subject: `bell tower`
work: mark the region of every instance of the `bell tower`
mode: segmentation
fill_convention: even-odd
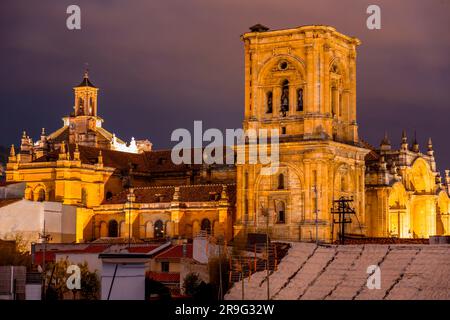
[[[98,88],[96,87],[90,82],[89,77],[88,70],[85,70],[82,82],[78,86],[74,87],[74,116],[97,116],[97,98]]]
[[[332,26],[305,26],[291,29],[270,31],[259,24],[251,28],[251,32],[242,35],[245,49],[245,113],[244,128],[264,128],[279,129],[282,135],[298,136],[306,140],[324,137],[343,142],[354,143],[358,141],[356,118],[356,49],[360,44],[360,40],[337,32]]]
[[[364,157],[369,151],[359,142],[356,118],[356,49],[360,43],[358,39],[339,33],[334,27],[318,25],[304,26],[282,30],[271,30],[261,25],[256,25],[240,37],[244,43],[245,71],[245,111],[243,125],[244,130],[259,131],[266,128],[268,133],[278,129],[279,135],[278,149],[269,147],[280,155],[277,171],[268,176],[262,169],[270,165],[263,163],[253,163],[237,164],[237,210],[234,234],[268,231],[272,239],[332,241],[338,237],[331,210],[335,201],[341,197],[352,198],[358,219],[346,226],[346,232],[354,234],[365,234],[364,176],[365,170]],[[246,153],[251,151],[246,144]]]
[[[74,102],[73,111],[69,116],[64,118],[64,125],[68,127],[69,131],[69,143],[97,147],[101,144],[97,132],[102,125],[103,120],[98,115],[98,88],[92,84],[89,78],[88,70],[86,69],[81,83],[73,88],[74,92]],[[105,141],[103,144],[108,145]]]

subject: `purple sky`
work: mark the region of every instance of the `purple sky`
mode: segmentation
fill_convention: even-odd
[[[0,104],[2,112],[0,119],[0,145],[17,144],[24,128],[35,140],[43,126],[49,132],[61,126],[61,117],[70,113],[73,104],[72,87],[80,82],[85,62],[89,63],[91,81],[100,88],[99,113],[105,120],[105,128],[128,140],[132,137],[150,139],[156,148],[170,148],[170,134],[176,128],[193,128],[193,120],[203,120],[204,127],[231,128],[240,127],[243,115],[243,47],[239,38],[252,24],[261,23],[275,30],[309,24],[325,24],[334,26],[339,31],[362,39],[358,57],[358,120],[361,137],[377,146],[386,129],[394,145],[398,146],[402,128],[407,129],[411,140],[415,129],[422,151],[429,136],[433,137],[439,169],[450,168],[449,128],[450,74],[450,0],[398,0],[394,1],[334,0],[296,1],[208,0],[56,1],[1,0],[0,5]],[[82,13],[82,30],[70,32],[66,27],[66,7],[71,4],[80,5]],[[366,29],[366,9],[369,4],[379,4],[382,11],[382,29],[373,31]]]

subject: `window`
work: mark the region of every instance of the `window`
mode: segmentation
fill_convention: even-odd
[[[164,234],[164,225],[162,221],[161,220],[157,220],[154,225],[154,237],[158,239],[163,238]]]
[[[281,112],[283,116],[286,116],[286,114],[289,110],[289,82],[288,80],[284,80],[282,83],[281,105],[280,113]]]
[[[286,127],[282,127],[281,130],[281,134],[286,134]]]
[[[107,192],[105,197],[107,201],[110,201],[113,197],[113,196],[112,192],[109,191]]]
[[[336,106],[337,100],[336,102],[337,89],[334,87],[332,87],[331,92],[331,107],[332,115],[335,116],[336,114],[337,104]]]
[[[165,261],[163,262],[161,262],[161,272],[167,273],[170,272],[170,263]]]
[[[78,115],[84,115],[84,102],[82,98],[80,97],[78,101],[78,111],[79,109]]]
[[[301,88],[300,87],[297,91],[297,111],[303,111],[303,89]]]
[[[245,172],[244,177],[244,189],[248,189],[248,185],[249,179],[248,172]]]
[[[211,234],[211,223],[209,219],[203,219],[201,223],[201,229],[202,231],[206,231],[208,233],[206,234]]]
[[[341,192],[345,192],[347,189],[345,176],[341,176]]]
[[[116,220],[112,220],[109,222],[108,229],[108,236],[111,237],[118,237],[118,224]]]
[[[286,70],[288,68],[288,64],[287,61],[281,61],[279,64],[279,69],[282,70]]]
[[[285,209],[285,204],[283,201],[279,201],[278,203],[277,201],[277,223],[283,224],[286,222]]]
[[[284,189],[285,187],[284,175],[283,174],[279,174],[278,179],[278,189]]]
[[[267,104],[266,113],[272,113],[273,111],[273,95],[272,91],[269,91],[267,94]]]

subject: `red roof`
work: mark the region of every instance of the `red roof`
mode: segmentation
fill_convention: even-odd
[[[156,259],[178,259],[183,258],[183,245],[175,245],[159,254],[154,258]],[[186,258],[192,258],[193,256],[193,245],[191,244],[185,244],[187,250],[186,251]]]
[[[167,282],[179,283],[180,279],[180,274],[178,273],[173,273],[155,272],[151,272],[151,271],[147,273],[148,278],[152,279],[156,281],[168,283]]]
[[[147,253],[161,246],[159,245],[146,245],[148,246],[132,247],[131,247],[127,249],[129,253]]]

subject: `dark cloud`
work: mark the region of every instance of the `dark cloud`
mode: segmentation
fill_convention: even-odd
[[[36,138],[42,126],[54,130],[61,124],[59,119],[70,112],[72,104],[72,86],[79,83],[85,61],[89,63],[92,81],[101,88],[100,109],[107,128],[128,139],[149,137],[157,148],[169,147],[171,130],[180,127],[191,127],[194,120],[203,120],[207,127],[227,128],[240,126],[243,114],[243,49],[239,37],[252,24],[263,23],[274,30],[308,24],[328,24],[345,33],[362,39],[358,57],[358,118],[361,137],[377,145],[386,129],[391,135],[391,140],[398,144],[402,128],[408,129],[411,138],[415,129],[424,150],[428,136],[433,138],[440,167],[450,167],[450,151],[448,137],[450,66],[448,56],[450,49],[450,0],[384,1],[346,0],[284,1],[189,0],[127,1],[76,1],[82,11],[82,31],[70,31],[65,28],[66,9],[73,1],[30,1],[3,0],[0,5],[0,63],[2,74],[0,81],[1,131],[0,144],[18,143],[21,131],[25,128]],[[379,4],[382,10],[382,30],[372,32],[366,28],[366,9],[369,4]]]

